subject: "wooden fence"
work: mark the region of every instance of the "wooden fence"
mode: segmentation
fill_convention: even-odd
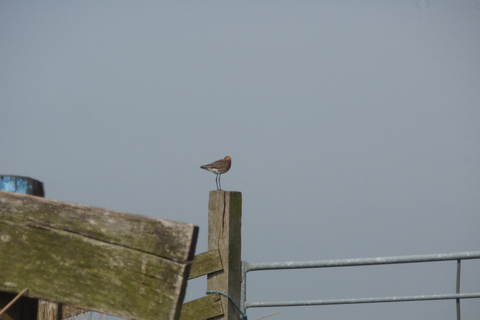
[[[417,256],[297,262],[253,263],[241,262],[242,196],[240,192],[224,191],[210,191],[208,210],[208,251],[193,257],[198,229],[192,225],[139,216],[0,191],[0,309],[16,296],[10,292],[19,292],[24,288],[29,287],[28,295],[11,307],[6,317],[0,315],[0,320],[61,320],[89,310],[96,310],[133,319],[227,320],[240,319],[249,307],[343,304],[450,299],[457,299],[457,319],[460,319],[460,299],[479,298],[480,292],[463,294],[459,292],[460,276],[460,259],[480,259],[480,252]],[[457,289],[455,294],[423,296],[275,302],[245,302],[246,272],[258,270],[312,268],[434,261],[457,260]],[[212,292],[199,299],[182,304],[187,280],[207,275],[207,291]],[[37,300],[31,297],[61,302],[41,304],[37,315]],[[26,185],[23,193],[34,194]],[[92,265],[87,261],[95,255],[95,261]],[[43,196],[42,186],[38,195]],[[68,306],[77,306],[83,309]]]
[[[51,200],[24,194],[0,191],[0,290],[8,294],[20,292],[27,288],[26,297],[57,302],[62,305],[41,305],[39,319],[57,320],[71,315],[64,306],[75,306],[88,310],[96,310],[126,318],[143,320],[158,319],[179,319],[187,282],[196,244],[198,228],[191,224],[183,223]],[[24,318],[25,309],[21,308],[18,314],[8,313],[1,319],[26,320],[37,319],[37,314]],[[13,186],[21,185],[14,181]],[[25,177],[18,177],[22,182]],[[7,310],[14,312],[15,308]]]
[[[131,319],[178,319],[185,320],[204,319],[224,320],[239,319],[240,312],[226,296],[239,303],[241,287],[241,235],[242,197],[240,192],[220,191],[211,191],[209,195],[208,218],[208,251],[193,257],[198,229],[192,225],[145,217],[40,198],[44,195],[43,184],[30,178],[18,177],[14,189],[5,188],[6,184],[0,185],[0,189],[32,195],[37,197],[0,191],[0,309],[15,297],[14,293],[28,287],[27,293],[1,316],[0,320],[62,320],[93,309]],[[181,305],[185,292],[186,280],[207,275],[207,291],[213,292],[199,299]],[[0,176],[0,184],[11,178],[16,176]],[[48,300],[39,304],[37,299]]]

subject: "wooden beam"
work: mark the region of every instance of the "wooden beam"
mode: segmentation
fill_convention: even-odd
[[[190,301],[184,304],[182,310],[180,320],[199,320],[208,319],[223,315],[224,312],[222,306],[221,297],[218,293],[216,294],[210,294],[206,296],[196,300]]]
[[[238,304],[240,303],[241,279],[241,227],[242,205],[242,196],[240,192],[224,191],[211,191],[209,199],[209,223],[208,246],[209,250],[219,249],[223,270],[208,275],[207,282],[207,290],[212,291],[220,291],[227,294]],[[239,319],[240,315],[238,311],[235,307],[226,297],[222,296],[221,299],[224,312],[223,316],[216,317],[213,319],[223,319],[228,320]]]
[[[38,320],[60,320],[63,318],[61,317],[62,311],[62,305],[57,303],[46,301],[39,301],[39,305]]]
[[[83,313],[89,312],[90,310],[80,308],[71,306],[63,305],[62,304],[61,309],[60,319],[65,319],[69,318],[74,317]],[[40,320],[42,319],[37,319]]]
[[[3,200],[1,211],[3,216],[11,216],[20,215],[17,220],[23,215],[35,214],[31,218],[40,224],[45,224],[51,228],[60,228],[67,232],[78,233],[84,236],[102,241],[115,243],[121,246],[133,248],[169,259],[179,261],[185,261],[194,259],[194,247],[185,245],[185,241],[191,241],[193,230],[198,228],[190,224],[148,217],[82,205],[32,197],[28,197],[19,194],[2,192],[1,200]]]
[[[186,284],[189,273],[189,262],[194,256],[198,227],[190,224],[152,218],[18,194],[0,191],[0,290],[18,292],[28,286],[28,296],[99,311],[127,318],[144,319],[178,319],[185,292]]]
[[[189,278],[189,280],[215,272],[223,269],[222,262],[220,256],[219,249],[214,249],[209,251],[196,255],[192,263]]]

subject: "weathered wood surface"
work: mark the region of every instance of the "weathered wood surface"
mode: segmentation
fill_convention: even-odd
[[[223,292],[231,296],[236,303],[240,304],[241,280],[241,228],[242,206],[242,196],[240,192],[224,191],[211,191],[209,201],[209,222],[208,245],[209,250],[219,249],[221,259],[223,266],[223,270],[209,274],[207,278],[207,290],[213,291],[215,290]],[[216,317],[213,319],[223,319],[228,320],[239,319],[240,315],[238,311],[232,303],[226,297],[222,296],[221,299],[224,312],[223,316]]]
[[[215,249],[196,255],[192,263],[190,273],[189,280],[215,272],[223,269],[222,263],[218,249]]]
[[[183,306],[181,315],[180,320],[199,320],[208,319],[223,315],[223,309],[221,300],[221,296],[217,293],[213,294],[210,294],[202,298],[187,302]]]
[[[39,301],[38,315],[37,320],[58,320],[70,318],[77,316],[84,313],[90,312],[90,310],[72,306],[64,305],[57,303],[46,301]],[[83,319],[89,318],[88,316],[84,316]]]
[[[71,306],[63,305],[61,305],[60,312],[60,316],[59,314],[60,319],[65,319],[69,318],[74,317],[83,313],[89,312],[90,310],[80,308]],[[40,320],[42,319],[37,319]]]
[[[27,286],[29,296],[136,319],[178,319],[189,273],[189,260],[193,259],[198,227],[188,224],[152,218],[18,194],[0,191],[0,290],[18,292]]]
[[[60,320],[62,319],[61,315],[63,306],[61,304],[44,301],[40,301],[39,303],[38,320]]]

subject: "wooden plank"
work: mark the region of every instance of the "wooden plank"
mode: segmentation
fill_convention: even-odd
[[[242,205],[242,196],[240,192],[224,191],[211,191],[209,201],[209,223],[208,246],[209,250],[218,249],[223,265],[223,270],[208,275],[207,280],[207,290],[212,291],[220,291],[229,295],[238,305],[240,302],[241,280],[241,227]],[[238,311],[232,303],[226,297],[222,296],[221,299],[224,312],[224,315],[214,318],[228,320],[239,319],[240,315]]]
[[[38,320],[61,320],[61,313],[62,305],[60,304],[44,301],[40,301],[39,303]]]
[[[17,292],[28,286],[28,296],[104,312],[127,318],[144,319],[179,319],[189,271],[189,261],[193,256],[198,230],[194,225],[140,216],[24,195],[0,191],[0,290]]]
[[[186,261],[194,259],[194,246],[184,245],[192,241],[193,229],[198,228],[190,224],[125,213],[117,211],[98,208],[48,199],[43,199],[5,192],[0,191],[1,210],[1,214],[10,216],[34,213],[34,217],[30,217],[38,223],[51,228],[61,228],[68,232],[78,233],[84,236],[112,243],[146,252],[177,261]]]
[[[223,268],[220,256],[218,249],[215,249],[196,255],[192,263],[189,278],[189,280],[212,273],[218,271],[222,270]]]
[[[73,306],[65,305],[49,301],[41,300],[38,305],[38,315],[37,320],[58,320],[65,319],[77,316],[83,313],[90,312],[91,310],[81,308]]]
[[[71,306],[63,305],[61,307],[61,311],[60,318],[63,319],[71,318],[83,313],[89,312],[90,310],[80,308]],[[39,319],[37,320],[42,320],[40,319]]]
[[[221,300],[221,296],[217,293],[213,294],[210,294],[204,297],[188,302],[184,304],[182,310],[180,320],[197,320],[208,319],[223,315],[223,310]]]

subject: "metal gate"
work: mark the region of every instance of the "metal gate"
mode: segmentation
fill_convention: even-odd
[[[456,299],[457,320],[460,320],[460,299],[480,298],[480,292],[468,293],[460,293],[460,285],[461,261],[469,259],[480,259],[480,251],[473,252],[467,252],[440,254],[434,254],[402,256],[350,259],[311,261],[276,262],[268,263],[260,263],[242,262],[242,287],[240,308],[245,315],[247,308],[268,307],[304,306],[325,305],[359,304],[366,303],[393,302],[440,300]],[[317,300],[284,301],[266,302],[250,302],[246,300],[246,295],[247,273],[254,271],[295,269],[344,267],[376,265],[397,264],[420,263],[440,261],[450,261],[457,260],[456,277],[456,292],[444,294],[408,296],[374,297],[365,298],[343,299]]]

